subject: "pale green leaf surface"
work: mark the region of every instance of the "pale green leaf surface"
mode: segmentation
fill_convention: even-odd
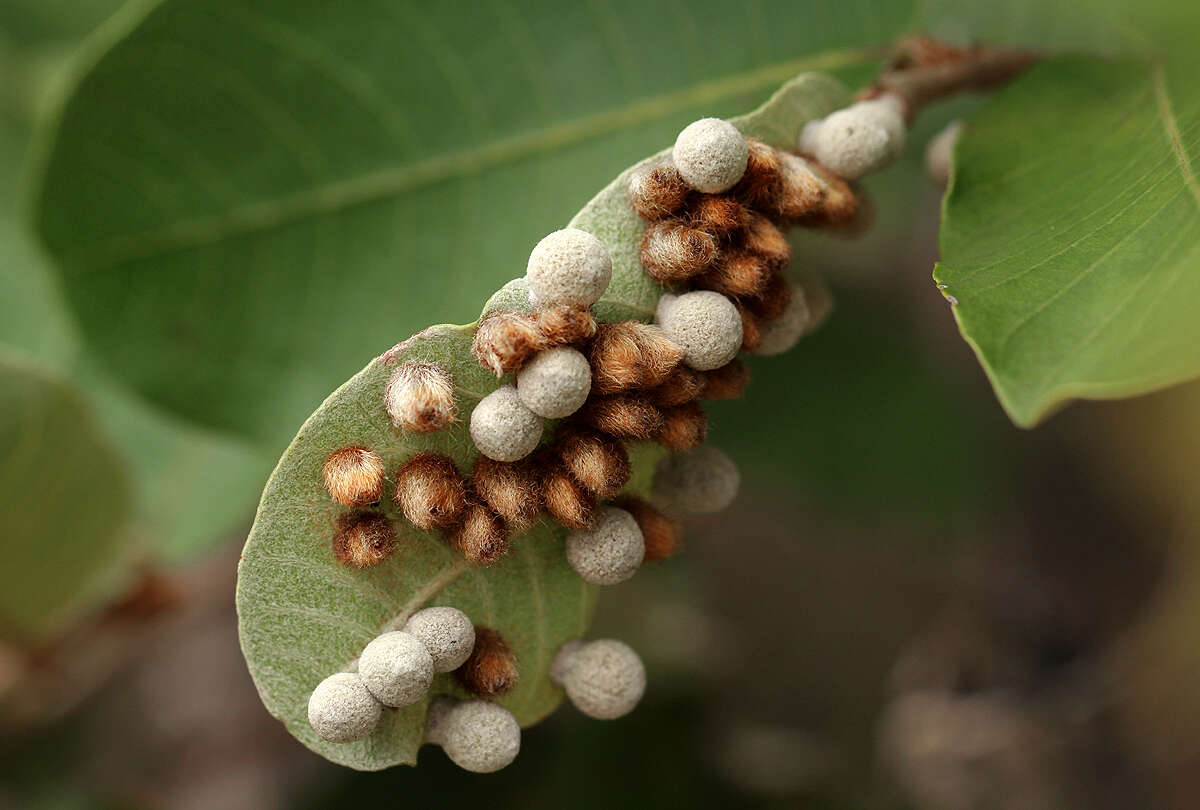
[[[107,573],[120,555],[128,509],[128,484],[121,460],[100,430],[74,386],[20,352],[0,348],[0,538],[0,631],[21,640],[36,639],[58,631],[106,597]]]
[[[514,540],[512,551],[492,567],[472,568],[437,535],[415,531],[386,496],[380,507],[397,527],[400,548],[386,561],[368,570],[352,570],[335,561],[331,545],[335,519],[345,510],[330,499],[322,484],[321,467],[331,451],[355,443],[378,451],[390,473],[416,451],[431,450],[451,455],[465,472],[477,456],[465,425],[476,403],[503,382],[482,369],[469,351],[475,327],[432,326],[382,355],[335,392],[304,424],[269,479],[239,566],[237,599],[242,647],[263,703],[301,742],[335,762],[366,770],[416,762],[428,700],[397,710],[386,710],[380,725],[364,742],[331,744],[318,738],[307,722],[307,699],[320,680],[351,665],[367,642],[386,629],[399,627],[415,610],[428,605],[453,605],[478,624],[499,630],[517,654],[522,678],[515,690],[499,699],[524,727],[537,722],[561,703],[563,693],[548,680],[553,652],[566,641],[583,636],[589,626],[597,590],[578,578],[563,555],[564,528],[545,519]],[[648,319],[662,290],[649,281],[634,252],[644,227],[624,196],[629,169],[608,185],[571,222],[596,234],[614,257],[612,282],[595,311],[601,318]],[[426,437],[405,434],[392,426],[383,405],[383,390],[394,365],[411,360],[435,362],[454,376],[460,422]],[[732,121],[748,134],[786,145],[804,122],[847,103],[849,91],[829,77],[805,74],[789,82],[757,112]],[[634,472],[628,491],[645,493],[661,449],[644,445],[633,452]],[[529,298],[520,279],[506,285],[489,299],[484,309],[527,309]],[[460,694],[449,676],[438,676],[431,693]]]
[[[467,319],[501,282],[522,272],[529,247],[629,163],[668,142],[689,119],[744,109],[801,69],[869,66],[873,55],[844,48],[883,45],[909,23],[912,5],[861,0],[743,5],[704,0],[685,4],[486,2],[472,15],[447,5],[169,0],[114,24],[96,42],[42,149],[43,178],[36,205],[38,229],[67,278],[67,291],[89,343],[112,370],[152,399],[194,419],[280,443],[331,387],[354,371],[353,362],[430,321]]]

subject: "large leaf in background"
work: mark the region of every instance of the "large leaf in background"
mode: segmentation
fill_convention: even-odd
[[[910,4],[847,0],[802,6],[778,0],[754,7],[708,0],[666,5],[625,0],[600,6],[533,0],[488,4],[467,15],[456,5],[389,2],[334,4],[312,0],[166,0],[145,15],[108,28],[50,135],[37,207],[38,229],[66,275],[68,294],[93,348],[137,390],[191,418],[282,442],[332,387],[355,371],[357,361],[428,321],[469,319],[489,292],[522,270],[530,247],[627,164],[669,141],[692,118],[744,109],[803,68],[865,64],[866,55],[837,49],[888,43],[912,17]]]
[[[108,595],[105,576],[120,559],[128,508],[128,484],[119,455],[102,435],[76,388],[22,354],[0,348],[0,538],[0,632],[21,639],[33,639],[52,633]]]
[[[257,486],[270,467],[266,455],[232,439],[205,431],[151,407],[103,374],[81,348],[76,326],[63,300],[59,281],[18,212],[23,158],[30,138],[30,121],[55,73],[59,73],[72,40],[86,32],[102,15],[119,5],[111,0],[82,3],[7,2],[0,12],[0,171],[0,346],[20,349],[61,374],[69,375],[119,452],[132,480],[133,515],[126,529],[126,542],[153,556],[179,561],[226,540],[233,525],[251,515]],[[64,538],[47,522],[44,543],[89,545],[92,539],[86,531]],[[59,460],[49,455],[39,460],[49,477],[58,469]]]
[[[1200,58],[1194,46],[1200,15],[1195,3],[1105,4],[1106,13],[1094,13],[1093,3],[1053,4],[1059,15],[1091,20],[1085,27],[1109,26],[1109,43],[1137,57],[1111,61],[1071,58],[1047,62],[995,96],[971,123],[957,153],[955,177],[946,205],[941,237],[942,261],[934,276],[958,302],[953,312],[1015,422],[1029,427],[1073,397],[1113,398],[1137,394],[1200,375],[1200,325],[1191,303],[1200,298],[1200,89]],[[971,32],[1011,40],[1032,39],[1043,8],[1004,3]]]
[[[79,396],[88,400],[103,430],[114,442],[133,480],[134,512],[129,532],[136,544],[149,554],[174,561],[184,559],[226,540],[234,524],[250,516],[259,483],[271,467],[267,455],[245,443],[202,429],[148,405],[105,376],[81,353],[75,327],[61,300],[56,281],[32,241],[12,216],[0,211],[0,347],[20,348],[61,373],[71,375]],[[56,469],[59,461],[49,455],[42,460],[48,471]],[[60,542],[48,527],[46,542]],[[86,533],[77,541],[88,542]]]
[[[473,567],[436,534],[415,531],[387,496],[380,507],[397,528],[398,549],[387,561],[366,570],[349,569],[334,558],[331,544],[336,518],[347,510],[331,500],[324,488],[321,469],[330,452],[351,444],[375,449],[391,472],[417,451],[430,450],[452,456],[461,470],[469,470],[478,454],[469,435],[468,416],[480,399],[504,382],[481,368],[469,349],[476,329],[472,326],[432,326],[379,357],[330,396],[304,424],[269,479],[239,566],[237,601],[242,649],[264,705],[304,744],[335,762],[368,770],[416,762],[428,700],[386,714],[373,734],[361,742],[338,744],[321,741],[307,721],[307,698],[326,676],[345,669],[378,633],[401,626],[414,611],[426,605],[451,605],[465,612],[474,623],[501,631],[521,662],[517,689],[499,699],[524,727],[539,721],[560,703],[564,693],[548,679],[553,652],[563,643],[586,634],[597,593],[565,563],[563,527],[544,518],[512,542],[512,551],[493,566]],[[625,196],[632,167],[613,180],[570,221],[604,241],[613,259],[612,281],[593,311],[602,320],[648,320],[662,291],[644,272],[635,250],[645,227]],[[434,362],[453,376],[460,419],[447,429],[428,435],[407,434],[393,427],[383,405],[383,392],[393,366],[408,361]],[[787,83],[761,109],[733,121],[743,132],[780,147],[791,145],[800,126],[849,102],[849,91],[828,77],[809,74]],[[645,494],[661,449],[649,444],[631,454],[635,471],[625,491]],[[529,309],[528,295],[520,281],[506,285],[488,301],[487,309]],[[439,676],[430,694],[462,694],[450,676]]]

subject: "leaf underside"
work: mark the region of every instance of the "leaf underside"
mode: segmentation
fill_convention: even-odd
[[[430,450],[450,455],[466,471],[477,455],[465,425],[477,401],[504,382],[480,368],[470,351],[475,326],[432,326],[377,358],[326,400],[301,428],[269,480],[240,562],[237,598],[242,646],[252,675],[267,708],[303,743],[335,762],[364,770],[414,763],[422,738],[427,700],[406,708],[386,710],[378,730],[362,743],[334,744],[319,740],[307,722],[307,699],[313,688],[328,675],[350,666],[367,642],[386,629],[398,627],[415,609],[446,604],[463,610],[476,624],[499,630],[519,657],[520,684],[498,700],[525,726],[536,723],[559,705],[563,694],[549,679],[550,658],[560,644],[587,633],[598,589],[583,582],[567,564],[563,550],[564,528],[544,518],[513,542],[512,551],[498,563],[484,568],[471,567],[437,535],[414,530],[386,496],[381,508],[395,523],[400,537],[399,549],[386,562],[367,570],[350,570],[336,561],[330,548],[335,518],[345,510],[331,500],[322,485],[321,468],[329,453],[348,444],[364,445],[380,453],[390,474],[415,451]],[[613,280],[595,312],[602,320],[649,320],[661,291],[644,273],[635,250],[644,227],[625,197],[628,170],[601,191],[570,223],[598,235],[613,256]],[[383,391],[393,366],[411,360],[434,362],[453,374],[460,420],[450,428],[428,435],[405,434],[392,426],[383,405]],[[790,81],[756,112],[733,121],[743,132],[782,148],[790,145],[801,123],[848,103],[848,90],[829,77],[807,74]],[[652,444],[631,447],[634,473],[627,491],[645,495],[651,472],[662,451]],[[522,281],[510,282],[487,302],[486,308],[529,309]],[[430,694],[462,694],[450,676],[439,675]]]

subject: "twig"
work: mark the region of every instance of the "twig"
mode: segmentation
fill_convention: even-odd
[[[1039,52],[1028,50],[1014,50],[977,46],[965,49],[958,48],[923,37],[914,37],[901,42],[890,64],[871,86],[861,93],[860,98],[870,98],[886,93],[895,95],[904,102],[906,119],[911,122],[925,105],[959,92],[991,90],[1010,81],[1042,56]]]

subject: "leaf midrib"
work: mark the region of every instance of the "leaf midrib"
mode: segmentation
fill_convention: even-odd
[[[704,105],[778,84],[798,73],[811,70],[834,70],[879,59],[882,52],[879,48],[834,49],[805,58],[774,63],[755,70],[703,82],[683,89],[646,98],[594,115],[581,117],[537,130],[503,138],[475,147],[320,185],[277,198],[245,204],[220,213],[188,218],[160,227],[78,246],[64,251],[64,262],[76,267],[102,269],[133,260],[153,258],[246,235],[280,228],[298,221],[397,196],[417,189],[561,149],[628,127],[633,127],[687,108]]]
[[[1181,133],[1174,115],[1166,81],[1165,70],[1161,62],[1156,62],[1152,69],[1152,81],[1158,114],[1169,143],[1178,163],[1185,185],[1200,208],[1200,183],[1191,165],[1190,158],[1183,145]]]

